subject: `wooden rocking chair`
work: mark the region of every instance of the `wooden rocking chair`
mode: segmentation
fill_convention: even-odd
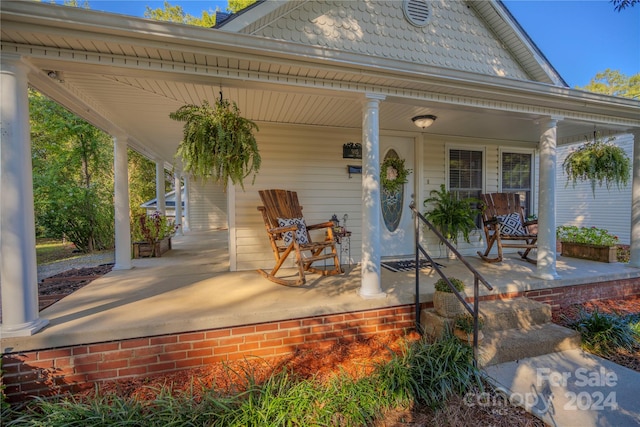
[[[486,237],[487,247],[484,253],[478,251],[478,255],[486,262],[499,262],[503,260],[503,248],[522,248],[526,250],[518,252],[522,259],[535,264],[537,261],[528,257],[529,252],[537,246],[537,220],[531,221],[525,221],[523,209],[520,203],[519,193],[490,193],[481,195],[482,207],[482,217],[484,232]],[[497,257],[491,258],[489,254],[495,243],[497,247]]]
[[[329,221],[319,224],[309,225],[305,224],[302,214],[302,208],[299,204],[296,192],[276,189],[258,191],[264,205],[257,208],[262,214],[275,259],[276,263],[270,273],[262,269],[258,270],[264,277],[278,284],[289,286],[299,286],[305,283],[305,273],[315,273],[323,275],[333,275],[342,273],[333,233],[333,222]],[[295,263],[298,269],[298,277],[293,280],[275,276],[291,252],[295,254]],[[320,242],[312,242],[308,230],[322,230],[326,229],[325,240]],[[314,262],[333,258],[333,269],[319,269],[311,266]]]

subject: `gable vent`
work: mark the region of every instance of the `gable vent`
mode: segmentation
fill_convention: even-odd
[[[422,27],[426,25],[431,15],[429,0],[403,0],[403,11],[406,18],[411,24],[418,27]]]

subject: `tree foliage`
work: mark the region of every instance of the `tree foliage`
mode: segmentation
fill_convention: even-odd
[[[34,190],[34,204],[37,232],[43,236],[60,238],[64,236],[74,243],[78,249],[87,252],[113,247],[113,153],[111,141],[108,135],[87,123],[59,105],[36,91],[29,90]]]
[[[172,22],[204,27],[213,27],[215,24],[215,11],[210,12],[206,11],[202,11],[201,17],[199,18],[185,12],[179,4],[174,6],[165,0],[163,8],[152,9],[147,5],[144,13],[144,17],[159,21]]]
[[[636,4],[640,2],[640,0],[611,0],[611,4],[612,2],[615,10],[619,12],[623,10],[628,7],[632,7]]]
[[[239,11],[248,7],[256,2],[256,0],[229,0],[227,10],[228,10],[233,13],[235,13]]]
[[[577,89],[614,96],[636,99],[640,99],[640,73],[634,75],[630,77],[616,70],[607,69],[596,74],[589,84],[583,87],[577,87]]]
[[[129,192],[131,219],[142,213],[145,213],[145,209],[141,208],[142,204],[156,197],[156,176],[155,178],[156,168],[155,163],[145,157],[141,154],[134,150],[128,149],[128,156]],[[165,191],[169,189],[167,185],[171,184],[165,179]]]

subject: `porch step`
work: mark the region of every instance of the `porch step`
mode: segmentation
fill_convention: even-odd
[[[534,325],[539,325],[551,322],[552,316],[551,307],[547,304],[542,303],[526,298],[515,298],[506,300],[480,301],[479,305],[481,314],[485,320],[483,332],[487,332],[521,328],[527,328]]]
[[[551,323],[533,325],[520,329],[495,330],[487,331],[483,329],[484,337],[478,348],[478,364],[483,367],[506,362],[517,361],[524,358],[533,357],[556,352],[580,348],[581,341],[580,335],[577,331]]]
[[[580,347],[580,337],[579,332],[551,323],[551,307],[547,304],[542,303],[525,298],[516,298],[505,300],[479,301],[480,312],[484,319],[484,325],[483,329],[484,339],[480,344],[478,350],[478,362],[480,366],[488,366],[500,363],[517,360]],[[421,312],[421,324],[426,334],[435,337],[442,336],[448,328],[453,329],[453,319],[444,318],[438,315],[434,309],[426,309]]]

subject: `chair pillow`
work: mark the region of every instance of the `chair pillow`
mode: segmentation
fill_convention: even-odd
[[[278,225],[282,227],[286,226],[297,225],[298,228],[295,233],[295,238],[299,244],[307,244],[309,243],[307,231],[305,222],[303,218],[277,218]],[[293,236],[293,232],[290,231],[283,233],[283,241],[286,246],[289,246],[292,242]]]
[[[519,214],[515,213],[511,213],[506,215],[498,215],[497,218],[499,225],[499,230],[502,235],[508,235],[517,236],[526,235],[526,231],[523,225]]]

